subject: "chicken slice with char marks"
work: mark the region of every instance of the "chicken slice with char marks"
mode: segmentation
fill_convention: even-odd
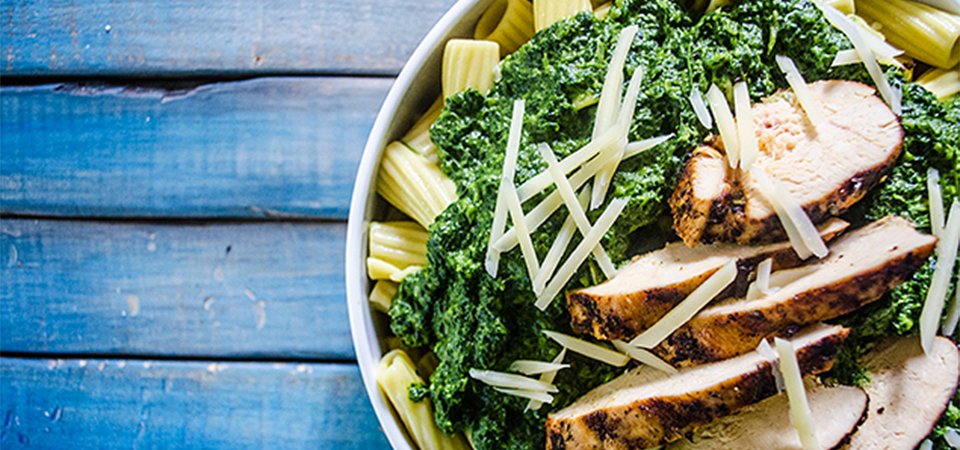
[[[611,450],[649,448],[673,442],[698,427],[776,394],[777,390],[772,363],[755,351],[736,358],[681,370],[675,374],[669,375],[646,366],[638,367],[591,391],[569,406],[550,415],[546,423],[547,449],[607,449]],[[850,331],[840,326],[816,325],[791,338],[803,374],[816,374],[830,369],[839,347]]]
[[[787,241],[759,246],[747,246],[725,243],[688,247],[682,243],[676,242],[637,258],[619,270],[616,276],[599,285],[573,291],[566,295],[573,330],[583,334],[590,334],[601,340],[630,339],[658,321],[710,276],[731,260],[736,260],[739,273],[737,280],[717,298],[745,294],[749,275],[759,263],[768,258],[772,259],[774,271],[799,266],[802,262]],[[849,224],[841,219],[832,219],[820,227],[820,235],[828,242],[844,231]]]
[[[821,103],[825,118],[822,123],[811,124],[791,95],[780,93],[754,105],[753,111],[759,155],[751,170],[761,170],[781,182],[791,197],[798,201],[815,224],[821,223],[831,216],[841,215],[881,181],[900,155],[903,138],[903,130],[896,116],[874,92],[873,88],[858,82],[831,80],[810,83],[810,90]],[[720,241],[746,244],[784,239],[785,233],[779,219],[748,172],[730,169],[725,162],[723,143],[716,137],[710,144],[698,147],[684,166],[677,186],[669,201],[674,217],[674,229],[687,245]]]
[[[792,272],[798,273],[795,280],[768,294],[755,299],[730,298],[703,309],[653,349],[655,353],[672,364],[683,366],[729,358],[752,350],[766,337],[787,335],[808,324],[835,318],[853,311],[880,298],[889,290],[910,278],[932,253],[937,241],[935,237],[918,232],[908,220],[891,216],[852,231],[837,239],[827,257],[802,267],[774,273],[787,279]]]

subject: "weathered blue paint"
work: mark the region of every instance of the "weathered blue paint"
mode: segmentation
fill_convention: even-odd
[[[301,73],[348,74],[396,74],[431,25],[453,4],[455,0],[354,0],[345,2],[282,0],[267,2],[256,0],[214,0],[210,1],[174,0],[155,3],[97,0],[74,1],[68,0],[35,1],[1,0],[0,9],[3,18],[0,72],[4,75],[47,75],[144,76]]]
[[[92,353],[96,354],[218,357],[305,358],[348,361],[354,358],[347,317],[343,279],[344,223],[227,223],[200,225],[180,223],[113,223],[1,219],[0,230],[0,351],[39,352],[58,354]]]
[[[0,167],[0,212],[64,216],[167,217],[281,217],[346,218],[356,168],[370,127],[392,79],[323,77],[319,78],[270,78],[206,85],[187,92],[98,88],[52,85],[0,89]]]
[[[300,364],[111,360],[56,360],[0,358],[0,412],[3,422],[0,432],[0,447],[7,449],[32,448],[120,449],[167,448],[307,448],[352,450],[389,448],[362,388],[356,366],[344,364]]]

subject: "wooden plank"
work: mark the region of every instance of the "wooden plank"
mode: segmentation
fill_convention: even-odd
[[[0,351],[64,354],[95,354],[262,358],[305,358],[348,361],[354,358],[348,323],[343,282],[345,229],[344,223],[252,223],[201,225],[174,223],[111,223],[2,219],[0,229]]]
[[[201,2],[189,0],[171,0],[152,6],[138,2],[118,2],[107,0],[60,0],[44,1],[0,0],[2,15],[3,75],[32,76],[92,75],[97,76],[171,76],[225,74],[323,73],[328,74],[396,74],[422,38],[455,0],[356,0],[344,2],[305,2],[297,0],[216,0]]]
[[[101,360],[55,360],[0,358],[3,427],[0,431],[0,447],[7,449],[18,448],[290,448],[389,449],[362,387],[358,370],[355,365],[338,364],[217,363],[209,362]]]
[[[65,216],[164,217],[284,217],[345,218],[358,161],[372,123],[392,80],[375,78],[268,78],[238,82],[210,84],[185,92],[142,89],[104,88],[52,85],[0,89],[0,148],[0,212]]]

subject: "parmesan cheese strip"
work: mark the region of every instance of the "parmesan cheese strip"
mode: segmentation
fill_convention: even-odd
[[[541,310],[545,310],[560,292],[587,257],[591,250],[598,245],[606,233],[614,223],[627,204],[627,199],[619,198],[610,202],[593,227],[558,270],[557,273],[538,297],[535,306]]]
[[[519,375],[489,370],[480,370],[471,368],[468,372],[470,377],[491,386],[512,389],[518,389],[550,393],[554,393],[558,392],[557,387],[552,384]]]
[[[553,396],[544,392],[519,389],[512,389],[508,388],[494,387],[494,390],[506,394],[550,404],[553,400]]]
[[[799,257],[805,259],[812,254],[822,259],[829,251],[816,228],[800,204],[788,194],[785,188],[776,181],[771,178],[761,169],[751,171],[751,178],[756,182],[760,192],[773,207]]]
[[[580,206],[572,187],[566,177],[561,173],[558,162],[549,145],[543,143],[539,145],[538,150],[548,166],[548,172],[553,180],[569,212],[581,234],[585,236],[589,233],[591,226],[589,220],[584,211]],[[606,277],[609,278],[616,274],[616,269],[609,257],[600,244],[592,250],[593,254]],[[518,234],[523,232],[518,229]]]
[[[739,143],[735,121],[726,99],[724,95],[716,85],[711,85],[707,93],[707,100],[717,125],[722,140],[728,163],[731,168],[736,168],[740,158],[739,147]]]
[[[787,81],[794,93],[798,102],[815,128],[824,122],[824,115],[820,104],[816,99],[791,58],[780,55],[776,55],[775,59],[780,69],[785,75]]]
[[[762,339],[756,350],[758,354],[762,356],[771,363],[773,373],[774,373],[776,387],[778,393],[782,392],[785,388],[784,379],[779,367],[779,358],[776,352],[770,345],[767,339]]]
[[[526,215],[526,220],[531,233],[540,227],[563,203],[562,199],[557,191],[552,192]],[[591,160],[569,178],[570,185],[575,191],[582,186],[600,170],[606,164],[600,157]],[[624,159],[635,156],[650,148],[671,138],[673,134],[636,142],[632,150],[628,148],[624,155]],[[510,229],[494,244],[499,251],[507,251],[516,246],[518,242],[515,229]],[[547,170],[537,175],[537,177],[544,175],[547,184],[543,186],[544,190],[553,183]],[[521,202],[525,201],[522,193],[518,192]],[[560,166],[562,167],[565,160],[560,160]],[[521,185],[517,191],[523,190]]]
[[[623,159],[624,160],[628,159],[654,147],[674,137],[674,132],[669,134],[628,143],[625,149]]]
[[[749,92],[746,82],[741,81],[734,84],[734,103],[736,114],[736,120],[738,141],[740,145],[740,167],[744,170],[749,170],[759,155],[759,151],[754,128],[754,123]]]
[[[512,185],[515,174],[516,162],[518,155],[525,105],[524,100],[516,100],[514,104],[508,139],[494,213],[485,263],[486,270],[492,277],[496,277],[498,271],[500,252],[494,244],[503,234],[507,216],[506,198],[508,193],[507,189]]]
[[[798,432],[801,443],[804,450],[821,450],[815,431],[813,419],[811,414],[801,373],[793,344],[787,341],[776,337],[774,341],[779,360],[779,368],[783,377],[789,401],[789,406],[791,421]]]
[[[549,371],[542,374],[539,381],[552,384],[556,376],[558,371]],[[539,410],[543,403],[543,402],[537,400],[531,399],[527,406],[527,409],[534,410]],[[563,348],[552,361],[553,364],[559,364],[563,362],[566,354],[566,348]]]
[[[538,287],[539,291],[535,290],[535,292],[541,292],[561,261],[561,259],[573,237],[578,231],[572,214],[568,214],[548,252],[544,259],[539,272],[533,282]],[[578,203],[582,208],[586,208],[590,197],[590,187],[586,186],[578,197]]]
[[[758,298],[762,295],[766,295],[771,293],[777,289],[771,287],[770,283],[772,266],[772,258],[768,258],[757,266],[757,272],[756,280],[750,284],[746,297],[749,300],[753,300]]]
[[[921,343],[925,353],[929,353],[937,332],[957,256],[957,247],[960,240],[960,204],[956,199],[951,206],[947,224],[943,231],[943,235],[937,244],[936,255],[936,264],[927,293],[920,319],[920,327]]]
[[[565,348],[571,351],[616,367],[622,367],[631,359],[626,355],[592,343],[558,332],[547,330],[543,330],[544,334]]]
[[[605,149],[617,143],[620,138],[619,130],[613,129],[608,129],[600,138],[592,140],[583,147],[559,161],[564,174],[566,174],[578,168]],[[547,189],[552,183],[548,173],[544,171],[527,180],[518,187],[518,192],[521,202],[525,202]]]
[[[562,369],[569,367],[569,364],[564,364],[531,360],[515,360],[508,368],[507,370],[519,372],[525,375],[537,375],[552,371],[556,372]]]
[[[645,349],[632,346],[620,340],[613,340],[612,343],[617,350],[644,364],[668,374],[678,373],[677,369],[658,357],[653,353]]]
[[[660,320],[631,341],[630,345],[649,349],[655,347],[664,339],[689,320],[708,303],[718,295],[735,280],[738,272],[735,261],[730,261],[714,273]]]
[[[604,203],[606,193],[618,167],[623,158],[624,150],[627,144],[630,126],[636,107],[640,86],[645,70],[640,66],[634,72],[631,78],[626,95],[620,109],[615,127],[621,135],[614,150],[607,160],[605,167],[597,174],[593,190],[593,197],[591,203],[591,209],[596,209]]]
[[[694,111],[700,123],[707,129],[712,129],[713,121],[711,116],[703,99],[702,95],[696,86],[693,86],[689,96],[689,100]]]
[[[894,113],[898,116],[902,114],[901,99],[902,93],[894,90],[885,77],[877,61],[877,57],[859,30],[857,25],[844,15],[831,6],[816,2],[826,19],[849,38],[882,97]]]
[[[936,169],[930,168],[927,173],[928,205],[929,205],[931,226],[932,234],[938,238],[942,238],[944,225],[944,207],[941,189],[939,183],[940,178],[939,173]]]
[[[638,26],[632,25],[622,29],[612,55],[609,62],[597,109],[592,135],[592,139],[598,139],[602,133],[612,126],[616,120],[620,106],[620,95],[623,85],[623,71],[627,55],[631,44],[638,30]]]
[[[515,187],[511,180],[507,185],[505,198],[510,215],[517,231],[522,255],[531,281],[531,287],[535,294],[539,294],[539,287],[533,283],[540,269],[538,259],[532,241],[530,232],[527,228],[521,205],[517,196]]]

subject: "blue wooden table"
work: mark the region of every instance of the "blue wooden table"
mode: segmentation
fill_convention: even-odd
[[[119,2],[104,0],[0,1],[0,343],[0,448],[387,448],[361,384],[349,334],[343,283],[345,226],[353,179],[367,133],[391,83],[414,46],[454,0],[354,0],[350,1],[236,0]]]

